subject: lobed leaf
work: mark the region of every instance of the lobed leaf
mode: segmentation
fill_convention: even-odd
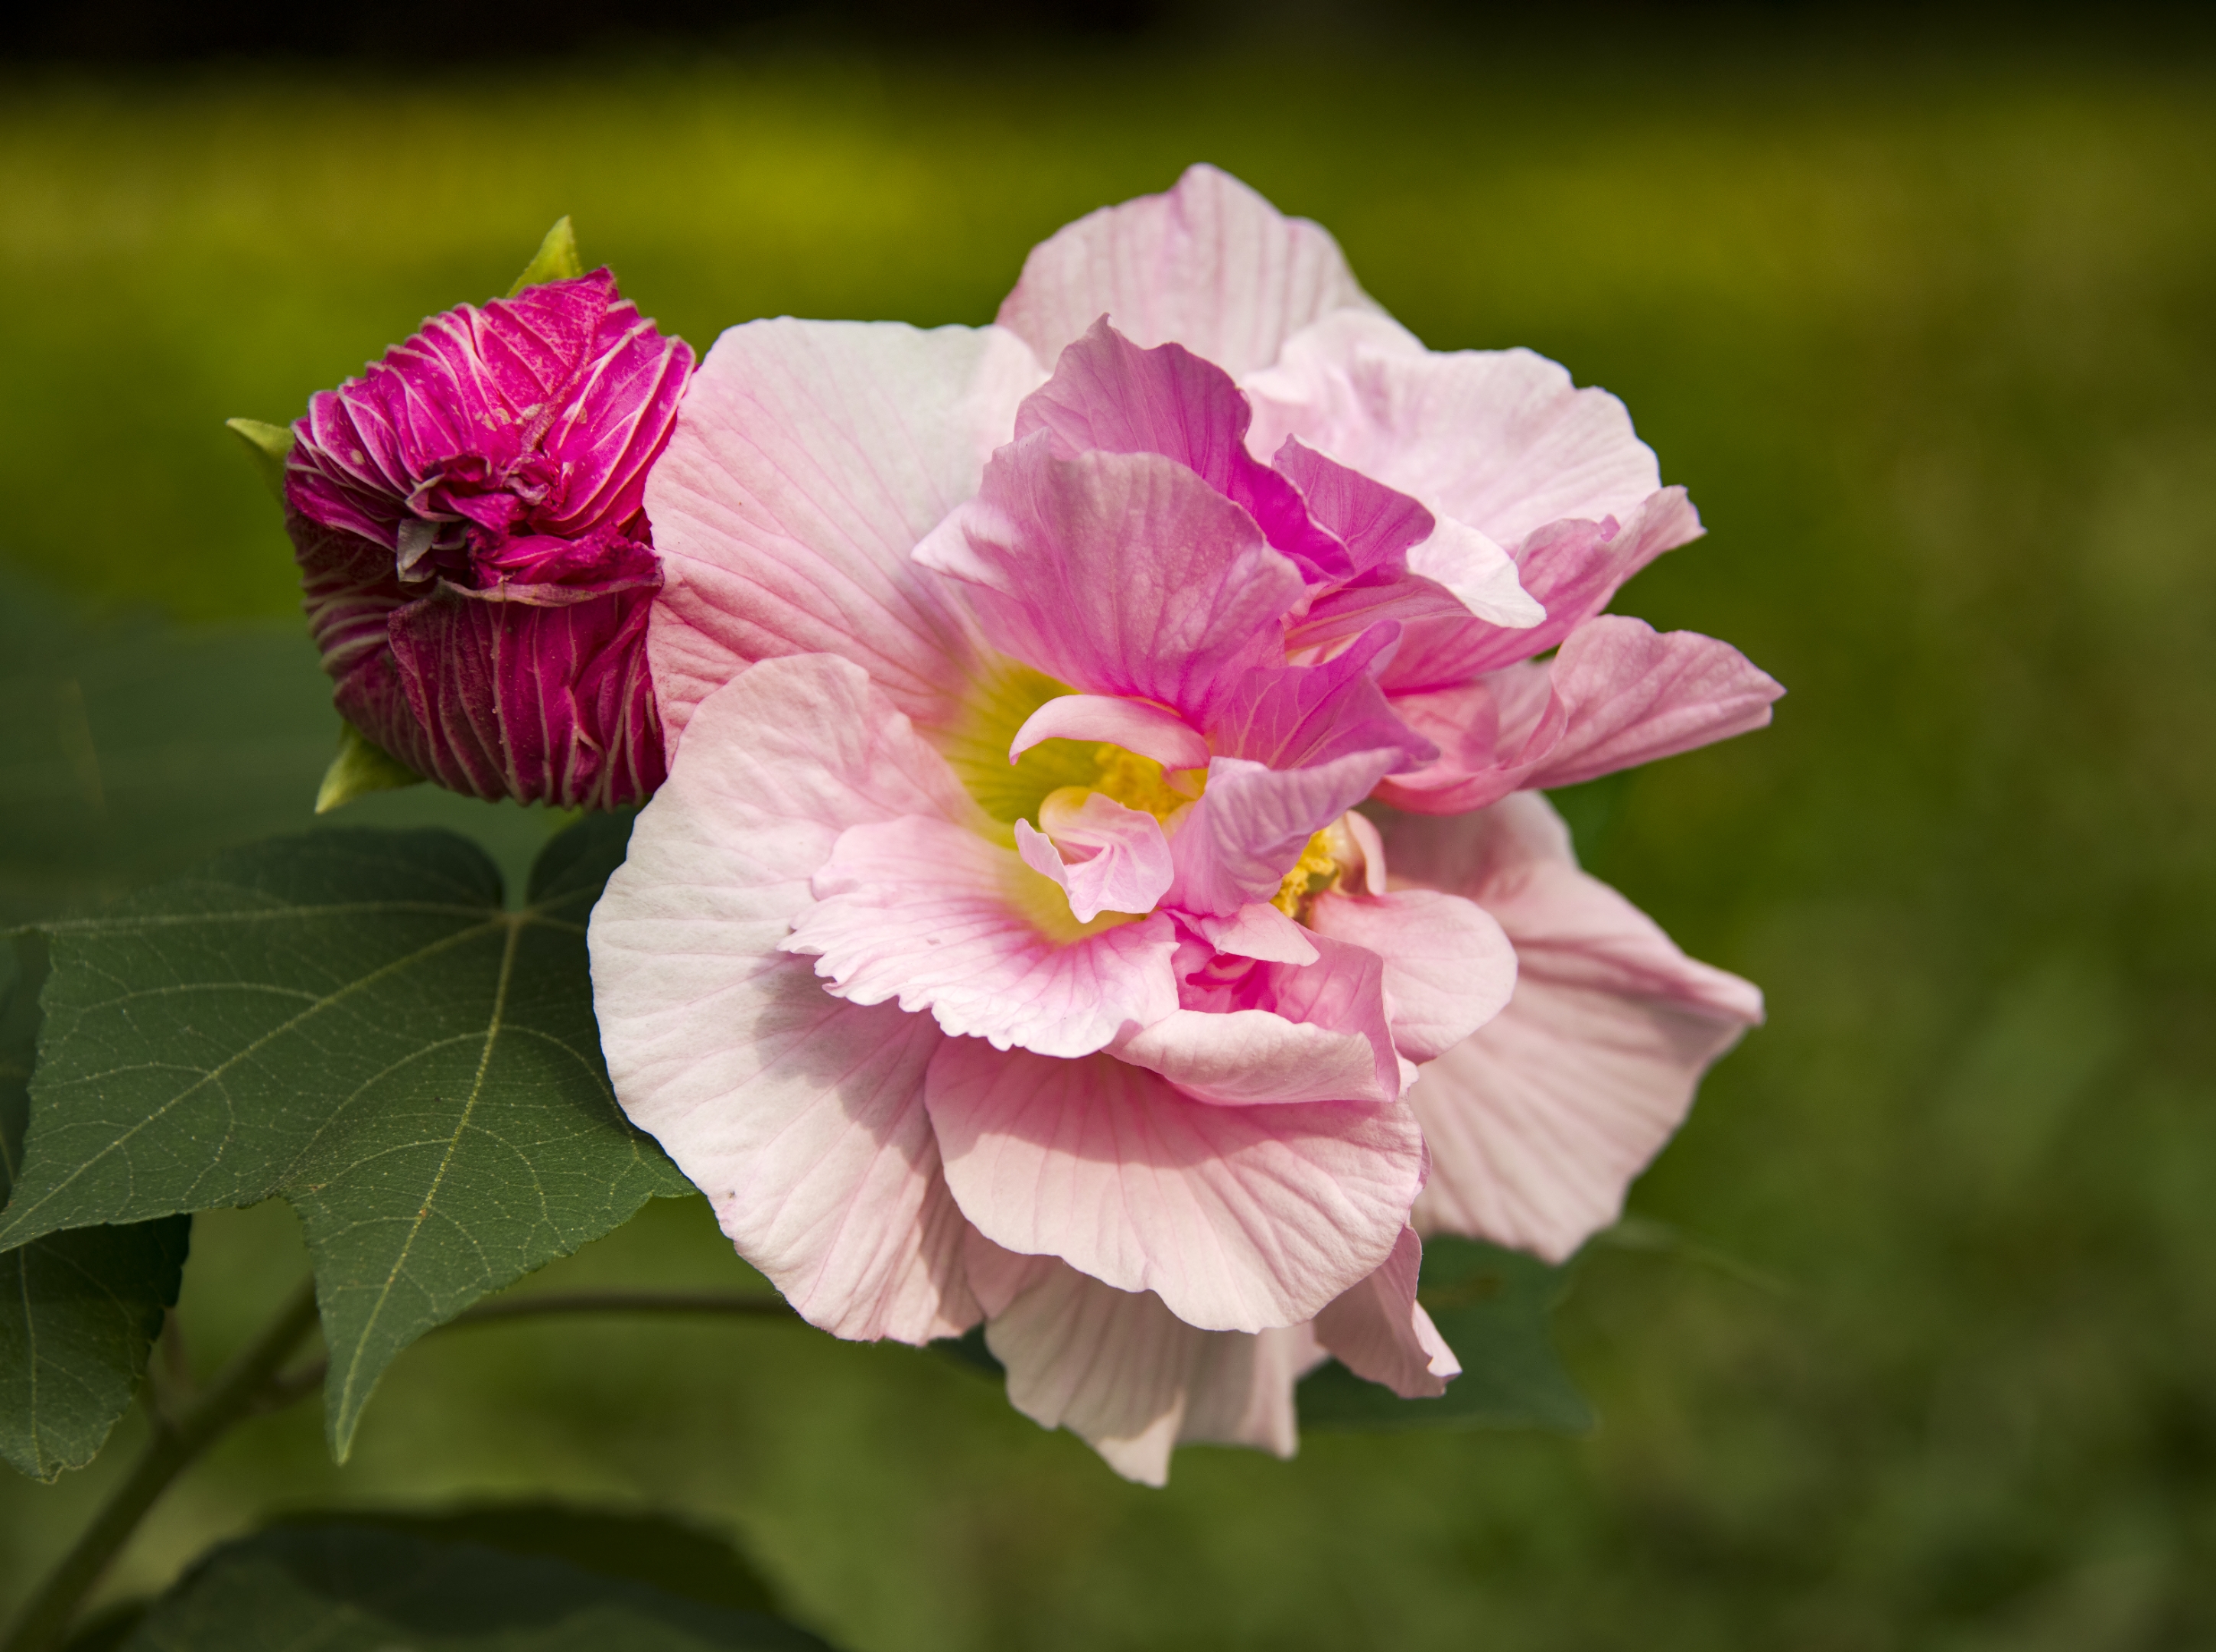
[[[823,1642],[761,1614],[696,1600],[566,1561],[469,1542],[441,1542],[413,1532],[361,1524],[336,1523],[275,1529],[220,1548],[146,1614],[124,1644],[124,1652],[287,1652],[311,1646],[320,1652],[822,1652]]]
[[[1594,1426],[1591,1411],[1565,1370],[1548,1336],[1548,1314],[1564,1293],[1567,1272],[1531,1256],[1476,1241],[1437,1235],[1425,1239],[1418,1297],[1464,1367],[1439,1398],[1407,1400],[1331,1361],[1302,1379],[1296,1392],[1302,1428],[1361,1432],[1491,1428],[1533,1428],[1581,1434]]]
[[[482,1297],[619,1225],[651,1196],[686,1193],[690,1185],[617,1108],[599,1053],[584,949],[584,920],[627,840],[627,820],[598,816],[546,845],[522,909],[502,910],[500,875],[479,848],[446,832],[323,831],[219,854],[196,872],[131,896],[100,916],[42,925],[52,953],[22,1172],[0,1222],[0,1251],[68,1230],[285,1197],[302,1218],[330,1361],[326,1429],[342,1461],[374,1384],[400,1350]]]
[[[90,1461],[132,1399],[166,1310],[175,1302],[189,1231],[189,1218],[179,1216],[121,1227],[101,1226],[55,1234],[0,1256],[0,1455],[20,1471],[45,1481]],[[23,937],[12,947],[0,944],[0,1201],[5,1201],[20,1164],[38,1019],[37,991],[46,964],[34,937]]]

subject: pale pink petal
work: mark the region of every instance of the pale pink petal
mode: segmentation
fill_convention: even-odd
[[[1221,1105],[1242,1106],[1330,1101],[1377,1102],[1398,1100],[1402,1086],[1381,998],[1366,1023],[1338,1005],[1310,1020],[1288,1009],[1242,1008],[1179,1010],[1117,1041],[1111,1052],[1124,1060],[1154,1071],[1192,1096]],[[1302,970],[1296,965],[1278,967],[1303,973],[1328,968],[1321,962]]]
[[[1576,869],[1551,808],[1535,794],[1521,794],[1478,816],[1450,820],[1403,817],[1388,835],[1397,877],[1450,876],[1498,918],[1518,952],[1519,980],[1509,1007],[1478,1032],[1425,1067],[1411,1097],[1423,1120],[1433,1169],[1416,1212],[1419,1228],[1475,1235],[1559,1261],[1620,1213],[1624,1191],[1683,1121],[1702,1072],[1762,1016],[1761,994],[1748,982],[1686,958],[1659,928],[1618,894]]]
[[[1384,962],[1375,953],[1311,931],[1307,937],[1315,960],[1308,963],[1277,963],[1222,955],[1180,974],[1180,1011],[1127,1035],[1111,1048],[1114,1054],[1160,1072],[1188,1095],[1225,1105],[1338,1100],[1388,1102],[1406,1088],[1387,1012]]]
[[[1354,841],[1359,864],[1351,869],[1359,874],[1361,892],[1375,895],[1388,892],[1388,869],[1382,838],[1374,822],[1358,811],[1350,811],[1342,820]]]
[[[1150,912],[1173,878],[1171,854],[1159,821],[1150,814],[1129,808],[1098,792],[1087,792],[1076,808],[1061,807],[1056,794],[1045,800],[1040,809],[1043,833],[1021,820],[1015,823],[1016,848],[1026,865],[1060,885],[1068,895],[1070,912],[1079,924],[1089,924],[1104,911],[1141,915]],[[1081,858],[1065,860],[1065,851]]]
[[[1010,747],[1011,761],[1044,740],[1062,738],[1114,744],[1161,763],[1166,770],[1205,767],[1210,756],[1206,740],[1175,713],[1142,701],[1099,695],[1065,695],[1046,701],[1019,728]]]
[[[1168,898],[1172,904],[1195,914],[1232,915],[1249,903],[1271,899],[1311,836],[1368,795],[1381,779],[1405,760],[1400,750],[1357,752],[1312,767],[1280,771],[1240,758],[1218,756],[1211,761],[1206,789],[1199,801],[1181,814],[1170,844],[1178,875]]]
[[[1065,1427],[1086,1440],[1124,1477],[1159,1487],[1166,1482],[1174,1444],[1201,1440],[1255,1446],[1290,1458],[1297,1444],[1292,1391],[1312,1344],[1302,1327],[1248,1334],[1199,1330],[1179,1320],[1154,1293],[1118,1292],[1051,1257],[1015,1257],[987,1243],[972,1240],[970,1255],[989,1306],[987,1344],[1006,1369],[1008,1397],[1016,1409],[1047,1428]]]
[[[1690,632],[1659,633],[1636,618],[1607,615],[1588,621],[1568,636],[1549,669],[1553,689],[1568,709],[1563,737],[1530,777],[1533,789],[1567,786],[1608,772],[1657,759],[1767,725],[1783,688],[1728,644]]]
[[[1213,167],[1189,168],[1171,192],[1101,209],[1070,224],[1031,250],[1017,286],[1000,308],[999,323],[1021,335],[1050,365],[1104,313],[1127,336],[1145,346],[1176,341],[1236,376],[1271,362],[1285,340],[1318,318],[1342,307],[1376,308],[1355,282],[1333,237],[1312,222],[1285,218],[1253,190]]]
[[[1065,895],[1007,849],[967,827],[924,816],[849,827],[812,881],[816,903],[795,915],[784,949],[813,955],[825,989],[858,1004],[897,999],[902,1010],[930,1012],[947,1034],[1068,1057],[1099,1050],[1130,1029],[1160,1018],[1177,1007],[1171,959],[1177,944],[1173,923],[1165,913],[1060,938],[1050,933],[1060,906],[1062,925],[1069,925]]]
[[[1513,665],[1557,646],[1577,627],[1602,611],[1622,584],[1661,554],[1701,536],[1699,518],[1681,488],[1670,487],[1651,496],[1627,521],[1567,519],[1549,524],[1512,547],[1522,585],[1547,610],[1544,622],[1528,629],[1510,629],[1466,619],[1443,621],[1429,615],[1411,617],[1400,646],[1381,674],[1381,681],[1393,695],[1468,683],[1473,677]]]
[[[1104,1055],[1063,1061],[957,1038],[943,1044],[926,1079],[926,1096],[955,1196],[967,1218],[994,1244],[1026,1255],[1054,1255],[1119,1290],[1156,1292],[1176,1317],[1202,1329],[1251,1331],[1300,1322],[1384,1262],[1422,1181],[1423,1144],[1405,1107],[1329,1103],[1243,1108],[1214,1106],[1182,1096],[1155,1074]]]
[[[1408,553],[1407,566],[1411,573],[1432,580],[1449,592],[1474,617],[1508,629],[1527,629],[1542,622],[1546,608],[1521,585],[1516,562],[1502,547],[1484,533],[1452,517],[1441,516],[1432,534]]]
[[[1296,1454],[1298,1440],[1296,1386],[1301,1377],[1328,1357],[1317,1345],[1310,1326],[1298,1325],[1253,1333],[1203,1333],[1205,1340],[1190,1385],[1185,1417],[1178,1436],[1179,1444],[1210,1443],[1254,1447],[1288,1460]]]
[[[816,651],[856,660],[902,710],[933,727],[948,722],[975,645],[959,601],[909,560],[913,545],[976,488],[986,456],[1012,433],[1015,406],[1044,376],[1019,340],[998,329],[920,330],[893,323],[809,322],[786,319],[746,323],[724,334],[693,378],[668,449],[653,470],[645,495],[667,580],[653,617],[649,654],[672,748],[698,703],[749,661]]]
[[[1276,366],[1243,380],[1258,409],[1253,440],[1270,452],[1287,434],[1507,546],[1560,519],[1626,518],[1661,486],[1653,454],[1635,435],[1623,404],[1604,390],[1576,388],[1564,368],[1525,349],[1435,353],[1409,349],[1406,335],[1365,316],[1331,316],[1286,342]]]
[[[1459,687],[1393,696],[1393,709],[1411,728],[1433,743],[1440,755],[1421,770],[1393,775],[1377,788],[1379,800],[1398,808],[1430,814],[1458,814],[1488,806],[1518,789],[1557,746],[1568,723],[1569,708],[1553,691],[1548,666],[1529,663],[1494,672]]]
[[[1462,1367],[1416,1298],[1422,1244],[1413,1229],[1404,1230],[1386,1264],[1324,1308],[1314,1321],[1314,1333],[1320,1344],[1357,1375],[1389,1388],[1404,1399],[1439,1397]]]
[[[698,738],[632,830],[629,856],[592,914],[589,943],[601,1044],[619,1102],[705,1193],[733,1243],[814,1323],[842,1336],[920,1342],[959,1332],[978,1317],[960,1268],[963,1224],[948,1194],[922,1099],[924,1067],[943,1037],[929,1018],[847,1004],[825,993],[803,961],[778,950],[793,916],[809,904],[809,881],[846,826],[920,809],[960,812],[968,802],[942,761],[853,664],[818,656],[755,666],[700,707]]]
[[[1344,578],[1357,571],[1347,547],[1312,519],[1299,490],[1287,476],[1251,455],[1244,444],[1252,409],[1227,372],[1174,343],[1142,350],[1103,319],[1063,352],[1048,384],[1027,398],[1017,413],[1016,438],[1044,431],[1055,456],[1067,459],[1091,451],[1160,454],[1185,465],[1253,516],[1271,544],[1301,563],[1312,578]]]
[[[1431,890],[1411,889],[1376,896],[1321,893],[1312,901],[1308,923],[1319,933],[1380,956],[1394,1042],[1400,1054],[1418,1062],[1431,1060],[1493,1019],[1509,1002],[1517,977],[1516,953],[1496,919],[1471,900]]]
[[[996,452],[976,500],[941,524],[915,550],[916,561],[964,581],[988,637],[1006,653],[1086,693],[1151,699],[1203,724],[1215,703],[1243,672],[1283,660],[1281,617],[1301,599],[1305,587],[1296,565],[1265,544],[1252,517],[1182,464],[1158,455],[1090,453],[1071,460],[1055,458],[1043,433]]]
[[[1219,952],[1247,958],[1299,965],[1314,963],[1320,955],[1302,925],[1267,902],[1253,902],[1227,916],[1200,915],[1186,920]]]

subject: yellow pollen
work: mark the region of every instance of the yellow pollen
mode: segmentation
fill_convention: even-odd
[[[1180,770],[1176,784],[1166,777],[1161,764],[1110,743],[1098,746],[1093,756],[1099,772],[1093,788],[1126,807],[1148,813],[1163,820],[1197,798],[1204,783],[1204,774]],[[1179,789],[1189,781],[1194,783],[1190,791]]]
[[[1299,918],[1303,905],[1314,895],[1336,885],[1342,869],[1332,847],[1333,828],[1328,827],[1314,834],[1304,847],[1300,858],[1286,874],[1271,903],[1290,918]]]

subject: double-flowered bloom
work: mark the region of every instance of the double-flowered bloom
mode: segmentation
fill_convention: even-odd
[[[646,658],[649,605],[662,580],[643,501],[649,468],[667,445],[693,357],[690,347],[641,318],[606,270],[527,287],[511,298],[443,313],[354,381],[316,396],[295,427],[286,483],[286,522],[303,575],[309,619],[343,718],[414,771],[471,795],[602,808],[643,801],[664,778],[664,741]]]
[[[1326,1354],[1407,1396],[1439,1393],[1459,1366],[1414,1298],[1421,1231],[1472,1234],[1560,1258],[1616,1214],[1625,1187],[1682,1119],[1701,1071],[1761,1013],[1751,986],[1689,960],[1626,901],[1584,875],[1541,792],[1763,724],[1779,688],[1727,645],[1602,612],[1624,579],[1700,529],[1615,400],[1527,352],[1430,353],[1360,291],[1331,239],[1213,169],[1194,169],[1171,193],[1093,214],[1036,249],[994,327],[766,322],[732,329],[701,364],[643,495],[663,566],[645,642],[669,767],[591,924],[596,1007],[618,1097],[707,1194],[736,1245],[813,1322],[843,1336],[926,1342],[983,1323],[1021,1409],[1079,1432],[1127,1476],[1158,1482],[1180,1440],[1294,1447],[1293,1382]],[[462,565],[440,529],[418,558]]]

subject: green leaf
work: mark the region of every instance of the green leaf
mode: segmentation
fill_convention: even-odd
[[[402,1348],[475,1301],[621,1224],[650,1196],[688,1193],[689,1184],[617,1108],[599,1053],[583,939],[585,918],[627,841],[628,820],[602,815],[569,830],[542,852],[524,908],[503,911],[498,872],[477,847],[446,832],[324,831],[220,854],[194,874],[133,895],[100,917],[44,924],[52,955],[22,1177],[0,1223],[0,1250],[63,1230],[286,1197],[302,1218],[331,1363],[326,1387],[326,1430],[342,1461],[375,1381]]]
[[[296,442],[293,432],[288,427],[244,418],[231,418],[225,423],[240,439],[260,476],[281,507],[285,502],[286,463]]]
[[[1406,1400],[1331,1361],[1302,1380],[1296,1391],[1302,1428],[1365,1433],[1433,1428],[1534,1428],[1581,1434],[1593,1427],[1593,1415],[1561,1364],[1548,1333],[1548,1313],[1565,1292],[1567,1270],[1481,1242],[1435,1236],[1425,1239],[1419,1297],[1464,1368],[1438,1399]]]
[[[185,629],[157,625],[142,615],[89,619],[74,605],[0,569],[0,929],[83,908],[185,868],[225,847],[315,824],[312,803],[332,757],[331,686],[299,621]],[[353,826],[449,826],[487,846],[519,887],[557,824],[557,812],[466,798],[432,785],[360,796],[340,818]]]
[[[330,758],[330,685],[300,624],[230,626],[184,634],[134,617],[90,623],[73,606],[15,578],[0,576],[0,927],[88,905],[188,865],[228,844],[308,825],[317,779]]]
[[[445,1542],[358,1523],[280,1528],[219,1548],[151,1610],[124,1645],[125,1652],[822,1652],[823,1642],[755,1612],[708,1604],[559,1560],[465,1542]]]
[[[0,1455],[20,1471],[45,1481],[90,1461],[132,1399],[166,1310],[175,1302],[189,1231],[188,1216],[119,1227],[96,1226],[50,1236],[0,1256]],[[0,943],[0,1202],[5,1202],[20,1164],[39,1015],[36,998],[46,961],[34,937],[18,937],[13,948]]]
[[[473,1504],[429,1514],[402,1510],[362,1510],[286,1514],[282,1524],[369,1526],[436,1543],[471,1543],[511,1554],[562,1561],[601,1575],[628,1580],[705,1604],[777,1617],[781,1611],[773,1592],[752,1565],[723,1538],[668,1514],[602,1510],[539,1501]]]
[[[315,814],[322,815],[354,799],[378,791],[395,789],[423,783],[424,777],[405,766],[348,723],[342,722],[338,750],[323,779],[315,801]]]
[[[530,286],[559,279],[572,279],[583,273],[570,218],[564,214],[548,231],[537,252],[505,295],[511,299]]]

